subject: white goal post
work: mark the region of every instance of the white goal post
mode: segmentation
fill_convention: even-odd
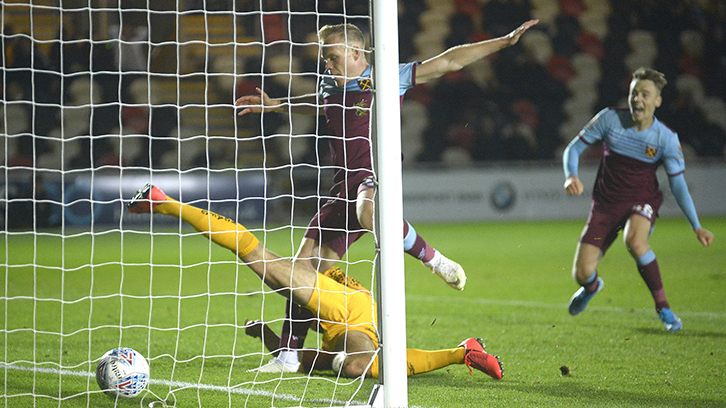
[[[64,405],[73,406],[246,406],[289,406],[408,407],[402,193],[397,1],[371,0],[364,15],[355,1],[340,0],[336,12],[326,8],[337,2],[238,0],[11,0],[0,3],[1,43],[4,51],[0,89],[0,332],[0,406]],[[339,264],[371,290],[378,305],[379,379],[346,379],[331,372],[275,375],[246,372],[267,363],[272,355],[259,340],[246,336],[246,318],[264,320],[276,331],[283,325],[284,299],[261,283],[243,264],[176,218],[129,213],[123,205],[148,181],[182,201],[240,222],[286,259],[293,259],[310,218],[329,198],[333,166],[326,162],[328,134],[321,122],[290,114],[237,116],[234,101],[242,92],[253,92],[255,84],[276,97],[296,96],[317,89],[321,76],[317,59],[300,68],[299,55],[320,51],[314,33],[324,24],[341,22],[359,23],[371,39],[373,102],[371,106],[371,150],[377,185],[374,233],[354,245],[358,255],[347,254]],[[152,377],[146,391],[130,403],[108,400],[94,380],[95,365],[106,351],[121,346],[134,348],[148,360]],[[323,336],[311,330],[304,350],[319,348]]]
[[[379,319],[381,352],[384,407],[408,407],[406,363],[405,279],[404,275],[403,244],[398,228],[399,220],[403,219],[403,206],[401,154],[401,132],[398,66],[399,62],[398,39],[397,2],[382,0],[373,0],[373,56],[375,135],[374,142],[379,186],[377,195],[378,233],[380,252],[380,264],[378,269],[380,298],[379,307]]]

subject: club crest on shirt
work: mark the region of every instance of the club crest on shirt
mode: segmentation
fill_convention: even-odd
[[[359,116],[365,116],[368,112],[367,108],[368,108],[367,102],[365,99],[362,99],[353,106],[357,108],[356,111],[356,115]]]
[[[359,86],[362,91],[366,91],[371,89],[372,85],[371,84],[371,79],[369,78],[363,78],[357,80]]]
[[[655,157],[658,151],[658,148],[654,146],[648,145],[647,147],[646,145],[645,153],[647,157]]]

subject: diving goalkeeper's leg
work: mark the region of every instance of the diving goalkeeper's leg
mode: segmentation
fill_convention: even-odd
[[[502,378],[503,371],[501,363],[498,357],[487,353],[484,349],[484,347],[480,340],[475,338],[469,338],[461,343],[457,348],[431,351],[415,349],[407,349],[407,359],[408,375],[410,376],[436,370],[454,364],[465,364],[469,369],[471,374],[473,374],[472,369],[476,369],[498,380]],[[374,361],[371,365],[370,374],[372,377],[377,378],[379,374],[378,367],[378,362]]]
[[[232,251],[272,289],[285,289],[282,295],[291,295],[294,302],[305,305],[311,298],[317,277],[317,272],[309,268],[296,264],[273,253],[265,248],[253,234],[240,224],[218,214],[179,202],[167,196],[162,190],[147,183],[126,205],[130,212],[163,214],[177,217],[201,232],[215,243]]]

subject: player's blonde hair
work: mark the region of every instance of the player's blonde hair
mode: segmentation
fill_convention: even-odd
[[[366,41],[365,37],[359,28],[352,24],[348,23],[346,24],[324,25],[318,32],[318,37],[320,42],[327,45],[332,39],[337,39],[349,46],[363,50],[365,49]]]
[[[659,92],[661,92],[667,83],[667,81],[664,74],[654,69],[650,68],[640,67],[632,74],[632,80],[648,80],[652,81],[655,85]]]

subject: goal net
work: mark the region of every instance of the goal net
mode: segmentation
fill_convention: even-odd
[[[260,89],[272,96],[288,98],[317,92],[322,76],[317,30],[325,24],[352,23],[371,36],[374,26],[368,1],[223,1],[9,0],[1,3],[3,66],[1,75],[0,140],[0,261],[4,270],[0,300],[0,347],[3,406],[94,406],[129,405],[119,400],[110,402],[95,382],[95,371],[101,355],[116,347],[131,347],[147,358],[151,373],[147,390],[130,403],[145,406],[382,406],[381,379],[344,378],[333,370],[302,370],[298,373],[267,373],[258,371],[276,355],[265,345],[275,339],[251,322],[263,322],[278,336],[283,329],[288,304],[278,290],[270,289],[231,253],[175,217],[129,213],[124,205],[148,182],[159,187],[170,197],[245,225],[267,248],[288,260],[295,257],[311,218],[331,196],[333,174],[339,170],[331,161],[328,144],[337,140],[325,127],[324,117],[298,115],[291,112],[239,115],[233,101]],[[382,239],[378,227],[351,246],[338,265],[346,276],[360,281],[380,303]],[[313,353],[323,346],[323,333],[310,329],[302,350]],[[387,6],[395,24],[387,40],[396,43],[396,3]],[[378,333],[392,347],[401,347],[400,337]],[[389,214],[382,207],[377,217],[401,220],[400,209]],[[385,367],[386,346],[376,352]],[[400,220],[391,234],[400,242]],[[380,370],[393,382],[395,371]],[[387,57],[397,64],[397,49]]]

